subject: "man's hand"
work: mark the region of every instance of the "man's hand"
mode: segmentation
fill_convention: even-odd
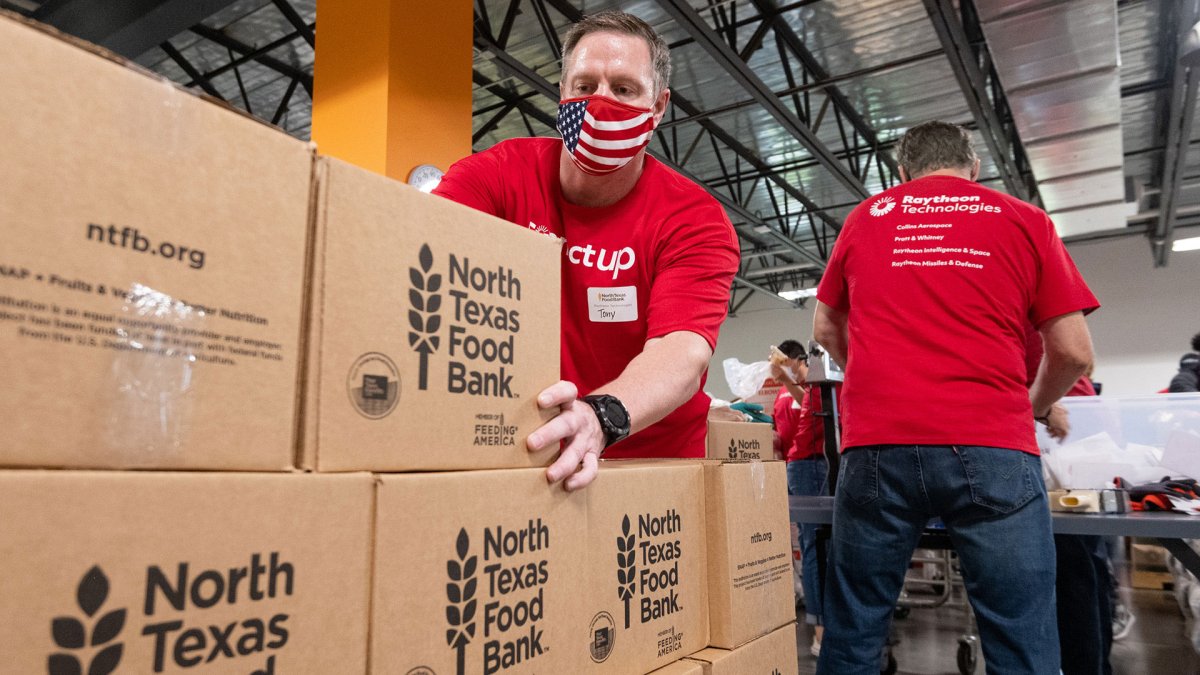
[[[1069,435],[1070,427],[1067,409],[1061,403],[1055,402],[1051,407],[1046,416],[1046,425],[1048,434],[1057,441],[1062,442]]]
[[[548,482],[555,483],[565,478],[564,487],[571,491],[585,487],[593,481],[597,475],[599,456],[605,447],[606,439],[595,412],[592,407],[578,399],[578,390],[572,382],[561,381],[540,392],[537,403],[542,410],[561,407],[561,413],[531,433],[527,439],[528,450],[537,451],[566,441],[559,457],[546,471]]]
[[[770,366],[770,370],[772,378],[781,383],[793,382],[792,376],[790,374],[782,365],[771,362]]]

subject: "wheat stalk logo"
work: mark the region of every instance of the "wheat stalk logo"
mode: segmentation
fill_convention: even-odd
[[[630,626],[630,607],[633,595],[636,568],[635,563],[636,536],[631,533],[631,524],[627,514],[622,520],[622,535],[617,538],[617,544],[618,552],[617,556],[618,566],[617,572],[618,588],[618,598],[624,601],[625,609],[625,626],[627,630]]]
[[[440,327],[441,317],[437,313],[440,309],[442,296],[438,292],[441,285],[442,275],[430,273],[433,265],[433,256],[429,246],[425,243],[419,253],[419,268],[409,268],[412,287],[409,291],[410,308],[409,313],[410,332],[408,336],[410,347],[420,354],[418,389],[427,390],[428,356],[438,350],[440,339],[436,334]]]
[[[126,609],[118,609],[103,615],[93,627],[89,639],[83,622],[74,617],[66,616],[57,617],[52,620],[51,632],[57,647],[66,650],[78,650],[105,645],[115,639],[125,625]],[[76,598],[78,606],[89,618],[94,616],[107,598],[109,587],[108,579],[98,566],[93,566],[83,577],[77,589]],[[115,670],[123,655],[123,643],[115,643],[99,651],[92,660],[86,671],[86,675],[107,675]],[[84,675],[84,670],[79,657],[71,653],[55,653],[48,657],[48,675]]]
[[[730,459],[735,459],[739,456],[735,444],[735,440],[731,438],[728,453]]]
[[[448,603],[446,610],[447,621],[450,627],[447,631],[447,644],[457,650],[457,675],[465,675],[465,649],[475,634],[475,624],[474,620],[477,602],[474,598],[478,582],[474,577],[477,565],[477,556],[468,556],[470,543],[468,535],[465,529],[460,529],[456,542],[457,559],[452,559],[447,562],[448,575],[450,580],[446,587]]]

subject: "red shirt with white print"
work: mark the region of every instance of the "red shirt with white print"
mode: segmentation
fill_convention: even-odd
[[[1038,454],[1025,365],[1027,327],[1074,311],[1092,312],[1099,304],[1083,280],[1045,211],[963,178],[934,175],[904,183],[860,204],[846,220],[818,289],[819,301],[848,313],[849,347],[843,396],[843,448],[884,444],[974,445],[1008,448]]]
[[[642,174],[633,190],[613,206],[590,208],[567,203],[561,192],[558,174],[562,140],[552,138],[521,138],[506,141],[454,163],[434,193],[525,227],[566,238],[562,266],[562,375],[585,395],[617,378],[649,339],[680,331],[696,332],[715,348],[719,328],[725,317],[732,279],[741,259],[736,235],[722,207],[703,189],[647,154]],[[706,417],[709,405],[702,376],[699,388],[687,402],[656,424],[607,449],[604,457],[703,457],[705,452]]]

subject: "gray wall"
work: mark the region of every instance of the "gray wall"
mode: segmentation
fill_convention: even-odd
[[[1094,378],[1104,384],[1104,394],[1136,395],[1152,393],[1166,387],[1177,366],[1179,357],[1188,350],[1190,337],[1200,331],[1200,251],[1171,253],[1167,269],[1153,269],[1148,242],[1139,236],[1123,239],[1071,245],[1070,253],[1103,307],[1088,318],[1097,355]],[[706,390],[717,398],[731,398],[720,362],[731,356],[745,362],[765,359],[769,346],[788,338],[807,340],[811,335],[813,300],[807,309],[797,310],[758,294],[724,324],[710,370]]]

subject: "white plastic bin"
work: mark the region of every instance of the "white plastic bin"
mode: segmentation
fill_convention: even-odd
[[[1117,475],[1136,484],[1160,479],[1164,476],[1181,477],[1200,477],[1200,393],[1138,396],[1067,397],[1062,402],[1069,412],[1071,431],[1062,444],[1050,439],[1042,426],[1038,427],[1038,442],[1045,455],[1048,483],[1067,488],[1103,488]]]

